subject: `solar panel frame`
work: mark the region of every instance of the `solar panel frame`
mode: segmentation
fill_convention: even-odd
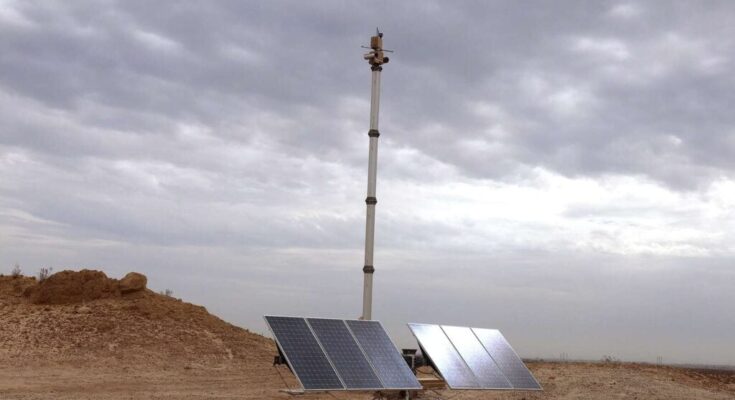
[[[317,392],[321,391],[346,390],[345,385],[328,356],[326,354],[320,343],[305,318],[300,317],[282,316],[263,316],[267,326],[271,332],[274,339],[278,346],[281,350],[292,372],[302,387],[304,391],[312,391]],[[268,318],[283,319],[302,320],[308,329],[310,336],[317,344],[321,353],[329,364],[334,374],[338,380],[341,386],[339,388],[335,387],[308,387],[304,384],[304,380],[298,372],[299,368],[295,367],[292,358],[289,357],[289,353],[286,349],[276,333],[274,328]]]
[[[523,361],[499,330],[495,329],[479,328],[471,328],[474,334],[503,373],[508,380],[513,386],[513,390],[518,390],[541,391],[543,388],[533,374],[528,369]],[[496,348],[491,349],[489,343],[482,337],[489,338],[485,335],[481,335],[481,333],[488,333],[493,335],[495,340],[499,340],[507,355],[514,359],[517,372],[524,376],[520,377],[515,374],[509,374],[509,364],[504,360],[498,360],[502,356],[496,352]],[[516,384],[519,378],[523,378],[527,383],[529,377],[533,385]],[[519,371],[517,366],[523,367]]]
[[[460,356],[475,376],[482,389],[505,390],[512,390],[513,386],[500,368],[488,352],[470,327],[463,327],[442,325],[441,328]]]
[[[347,324],[346,320],[325,318],[305,318],[316,338],[319,342],[325,354],[332,364],[335,371],[341,379],[346,391],[359,391],[382,390],[391,389],[386,387],[380,379],[377,372],[352,332]],[[355,387],[348,382],[347,378],[342,370],[334,356],[327,349],[331,345],[323,343],[324,341],[317,332],[317,328],[312,324],[312,321],[332,321],[341,323],[352,342],[369,369],[375,379],[380,386],[369,386]]]
[[[452,389],[470,390],[483,388],[481,382],[470,367],[443,330],[440,325],[432,324],[409,323],[408,326],[414,336],[421,345],[424,351],[424,355],[430,358],[447,384]],[[433,343],[429,342],[433,339]]]
[[[378,377],[384,385],[384,390],[421,390],[423,387],[409,367],[402,355],[391,339],[381,322],[374,320],[345,320],[345,322],[363,351],[367,359],[373,367]],[[384,355],[390,355],[394,354],[398,357],[393,357],[394,364],[401,370],[396,372],[402,373],[405,378],[412,381],[413,386],[401,386],[397,384],[390,386],[386,383],[386,376],[382,373],[386,372],[383,368],[379,368],[375,366],[376,358],[372,348],[366,350],[366,343],[361,340],[362,332],[355,332],[357,325],[368,327],[371,325],[376,326],[380,329],[372,333],[382,334],[384,336],[380,338],[373,337],[369,339],[384,339],[381,343],[384,347],[387,343],[392,351],[387,351]]]

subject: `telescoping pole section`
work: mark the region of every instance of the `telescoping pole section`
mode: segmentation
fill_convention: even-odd
[[[382,44],[382,33],[378,32],[376,36],[371,37],[370,45],[371,51],[363,56],[371,64],[372,76],[371,105],[370,115],[369,144],[368,179],[366,206],[366,223],[364,273],[363,308],[362,319],[367,320],[372,319],[372,292],[373,276],[375,269],[373,263],[375,220],[375,208],[377,203],[376,192],[377,157],[379,132],[378,127],[380,84],[382,65],[390,60],[384,56]]]

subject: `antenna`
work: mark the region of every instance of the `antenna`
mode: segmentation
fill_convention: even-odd
[[[372,296],[373,276],[375,269],[373,263],[375,222],[375,207],[377,203],[376,190],[377,156],[379,131],[378,126],[380,87],[380,74],[382,70],[382,65],[389,62],[389,58],[384,56],[382,41],[383,34],[376,27],[376,35],[370,38],[370,52],[364,54],[364,58],[371,65],[372,77],[370,119],[369,138],[368,183],[367,187],[366,210],[365,258],[363,270],[364,276],[363,302],[362,320],[372,320]]]

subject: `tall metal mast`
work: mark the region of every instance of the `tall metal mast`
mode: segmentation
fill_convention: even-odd
[[[375,220],[375,207],[377,203],[376,190],[377,156],[379,132],[378,125],[380,86],[380,78],[383,64],[388,63],[389,58],[384,56],[382,41],[383,34],[376,30],[376,36],[372,36],[370,42],[370,52],[364,55],[364,59],[371,65],[372,75],[371,101],[369,139],[369,153],[368,180],[366,206],[365,260],[363,269],[364,275],[363,306],[362,319],[370,321],[372,310],[372,289],[374,268],[373,263]]]

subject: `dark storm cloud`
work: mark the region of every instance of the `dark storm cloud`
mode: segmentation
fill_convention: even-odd
[[[608,352],[645,360],[645,344],[665,335],[671,343],[657,350],[679,358],[735,362],[735,353],[723,351],[733,320],[716,316],[719,305],[732,303],[730,267],[735,240],[735,128],[734,99],[735,9],[730,3],[648,2],[298,2],[0,1],[0,262],[9,265],[103,268],[118,276],[133,268],[147,273],[153,286],[167,284],[187,299],[205,304],[236,322],[259,327],[262,313],[352,316],[360,302],[370,70],[360,54],[377,24],[386,33],[385,46],[395,50],[383,72],[376,261],[376,309],[399,338],[406,340],[399,322],[418,319],[506,328],[532,356],[569,351],[577,339],[579,357],[597,357]],[[703,340],[702,354],[681,350],[681,344]],[[538,339],[538,331],[550,332],[550,340]]]

